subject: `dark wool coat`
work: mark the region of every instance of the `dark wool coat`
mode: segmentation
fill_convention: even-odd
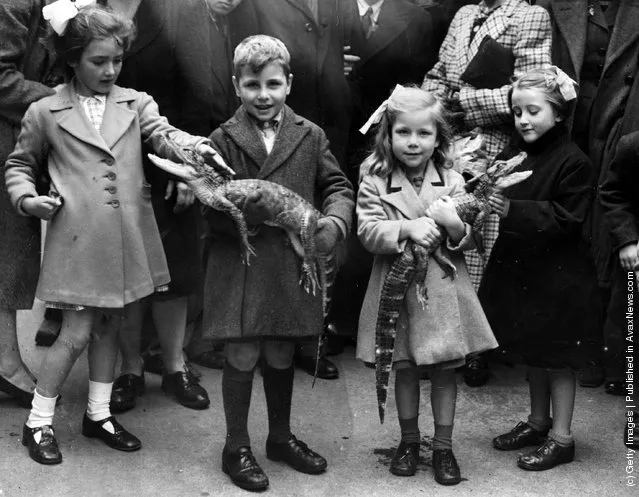
[[[238,8],[238,15],[242,14],[243,35],[265,34],[278,38],[283,41],[291,55],[291,71],[294,77],[292,89],[286,103],[298,114],[320,126],[328,136],[332,153],[344,168],[345,164],[352,108],[349,86],[343,71],[344,24],[343,10],[346,0],[317,0],[318,18],[313,15],[306,0],[245,0]]]
[[[540,366],[576,365],[579,354],[572,354],[581,338],[601,323],[596,311],[599,307],[594,268],[587,252],[580,244],[580,230],[590,204],[594,181],[592,166],[585,154],[570,140],[567,129],[558,125],[533,144],[522,147],[529,155],[519,169],[533,171],[532,177],[506,190],[505,194],[510,200],[510,208],[506,217],[501,220],[499,234],[490,257],[479,292],[479,296],[491,326],[500,345],[505,349],[524,355],[527,363]],[[519,151],[516,147],[509,147],[501,156],[508,157]]]
[[[208,208],[206,214],[211,229],[205,285],[203,337],[226,340],[256,339],[265,337],[282,338],[299,338],[319,335],[323,328],[322,299],[320,295],[309,295],[300,286],[300,260],[291,247],[283,229],[260,225],[256,235],[249,238],[257,254],[251,258],[250,266],[242,264],[240,246],[235,226],[227,215]],[[297,115],[286,106],[272,152],[268,156],[264,145],[243,107],[210,136],[214,146],[237,173],[236,179],[255,178],[272,181],[287,187],[311,203],[324,214],[337,217],[350,229],[354,206],[352,187],[332,155],[325,135],[319,127]]]
[[[40,300],[98,307],[120,307],[151,294],[155,288],[169,283],[169,276],[157,226],[153,217],[149,185],[145,183],[142,167],[142,140],[146,141],[157,154],[175,160],[179,160],[167,146],[163,136],[168,133],[181,146],[195,146],[205,140],[184,133],[171,126],[159,113],[156,104],[148,94],[115,86],[107,97],[103,123],[99,134],[90,123],[70,83],[54,95],[32,104],[26,113],[16,148],[7,161],[6,182],[12,202],[17,209],[22,196],[36,196],[35,179],[42,170],[48,170],[51,180],[51,188],[64,199],[64,204],[48,224],[42,268],[36,295]]]
[[[600,186],[605,180],[610,162],[615,155],[618,140],[623,135],[639,129],[639,22],[639,3],[634,0],[620,0],[614,28],[610,40],[598,89],[593,98],[589,136],[589,155],[594,167],[596,184]],[[588,1],[584,0],[541,0],[537,3],[548,9],[553,24],[553,63],[560,67],[578,82],[585,55],[587,31]],[[611,240],[607,231],[603,228],[603,212],[598,201],[594,202],[586,227],[588,238],[592,239],[592,250],[600,282],[607,286],[611,275]]]
[[[132,45],[125,55],[122,70],[118,80],[119,85],[147,93],[152,96],[159,106],[160,112],[173,125],[177,124],[179,113],[176,82],[177,74],[177,59],[175,53],[178,9],[182,2],[174,0],[142,0],[134,18],[137,29],[137,35]],[[201,283],[202,271],[198,248],[197,213],[197,205],[177,214],[174,213],[175,197],[164,200],[169,175],[151,164],[145,154],[152,151],[145,145],[144,152],[144,163],[145,175],[152,188],[152,198],[153,208],[158,226],[162,235],[162,241],[171,276],[170,293],[177,296],[194,293]],[[207,137],[210,131],[202,134]]]
[[[46,24],[41,14],[42,8],[46,4],[44,0],[5,0],[0,3],[0,31],[2,38],[0,45],[0,167],[3,167],[8,155],[13,151],[20,128],[20,122],[29,104],[55,92],[43,83],[50,75],[51,63],[44,47],[38,39],[43,35]],[[0,191],[0,309],[30,309],[33,303],[40,265],[40,220],[19,216],[10,203],[2,176]]]

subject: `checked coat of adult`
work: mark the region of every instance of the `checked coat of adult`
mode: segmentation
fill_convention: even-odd
[[[242,263],[240,245],[235,225],[226,214],[208,208],[206,213],[211,233],[205,284],[203,337],[225,340],[257,339],[262,337],[293,338],[317,336],[323,329],[322,296],[307,293],[300,287],[300,260],[292,248],[284,231],[279,228],[260,225],[256,234],[249,239],[256,251],[248,266]],[[325,135],[319,127],[294,113],[289,107],[284,107],[283,115],[272,151],[268,155],[262,140],[243,107],[229,120],[210,135],[213,145],[236,172],[235,179],[257,178],[278,183],[290,189],[312,204],[325,215],[334,216],[342,220],[346,228],[350,230],[354,207],[352,187],[331,152]]]

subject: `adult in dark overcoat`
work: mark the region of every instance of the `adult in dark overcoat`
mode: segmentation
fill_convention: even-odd
[[[0,3],[0,163],[3,167],[8,155],[13,151],[20,128],[21,119],[30,104],[55,92],[51,87],[55,82],[52,66],[52,60],[40,40],[46,29],[46,23],[42,16],[42,9],[47,3],[43,0],[7,0]],[[26,407],[30,407],[34,383],[34,378],[22,361],[17,340],[16,309],[30,309],[33,304],[40,263],[40,220],[18,215],[10,203],[3,179],[0,190],[0,285],[0,390],[17,398]]]
[[[615,257],[610,236],[604,225],[604,216],[600,201],[600,186],[604,181],[611,161],[615,154],[619,137],[639,128],[639,82],[637,76],[639,65],[639,3],[633,0],[621,0],[613,2],[601,2],[597,0],[538,0],[537,4],[547,9],[551,18],[553,37],[552,55],[553,63],[560,67],[580,84],[578,104],[573,118],[572,135],[576,143],[589,155],[595,171],[597,190],[584,231],[585,238],[589,243],[597,270],[598,281],[603,291],[601,306],[605,309],[609,300],[610,284],[614,269]],[[604,380],[604,373],[601,367],[601,361],[611,362],[602,346],[603,339],[601,330],[595,330],[595,335],[587,338],[591,345],[591,364],[584,372],[580,381],[583,386],[599,386]]]
[[[349,88],[344,72],[343,52],[345,23],[343,14],[344,0],[246,0],[238,8],[238,12],[242,12],[242,35],[264,34],[278,38],[283,41],[291,55],[291,72],[294,76],[294,82],[287,104],[298,114],[320,126],[328,136],[332,153],[343,168],[345,167],[352,108]]]

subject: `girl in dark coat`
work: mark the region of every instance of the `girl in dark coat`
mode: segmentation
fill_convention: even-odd
[[[574,369],[581,366],[579,344],[589,327],[597,325],[590,311],[597,294],[594,267],[580,244],[580,232],[591,198],[594,179],[592,167],[588,159],[570,139],[564,119],[568,112],[569,102],[576,98],[575,84],[559,68],[533,70],[514,82],[510,101],[520,139],[516,146],[509,147],[501,155],[507,157],[524,149],[529,156],[519,168],[535,171],[529,179],[509,189],[507,195],[495,194],[491,199],[491,205],[501,218],[499,235],[490,258],[479,295],[492,328],[502,347],[521,359],[528,367],[531,403],[531,413],[527,422],[521,422],[511,431],[494,439],[492,444],[499,450],[514,450],[530,445],[541,445],[534,452],[518,457],[518,467],[529,470],[543,470],[574,460],[574,440],[570,430],[576,387]],[[552,402],[553,418],[549,417]]]

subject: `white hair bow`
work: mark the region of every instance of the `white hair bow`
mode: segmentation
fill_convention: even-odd
[[[556,75],[555,81],[561,94],[565,101],[570,101],[577,98],[577,94],[575,88],[577,84],[574,80],[569,77],[563,70],[556,66],[550,66],[555,71]]]
[[[397,84],[393,91],[388,99],[384,100],[380,105],[373,113],[366,122],[358,131],[362,134],[366,134],[373,125],[379,123],[385,111],[387,110],[389,101],[397,91],[405,88],[401,85]]]
[[[58,35],[62,36],[65,32],[69,21],[78,15],[79,9],[96,4],[96,0],[57,0],[43,8],[43,15],[45,20],[49,21],[52,28]]]

